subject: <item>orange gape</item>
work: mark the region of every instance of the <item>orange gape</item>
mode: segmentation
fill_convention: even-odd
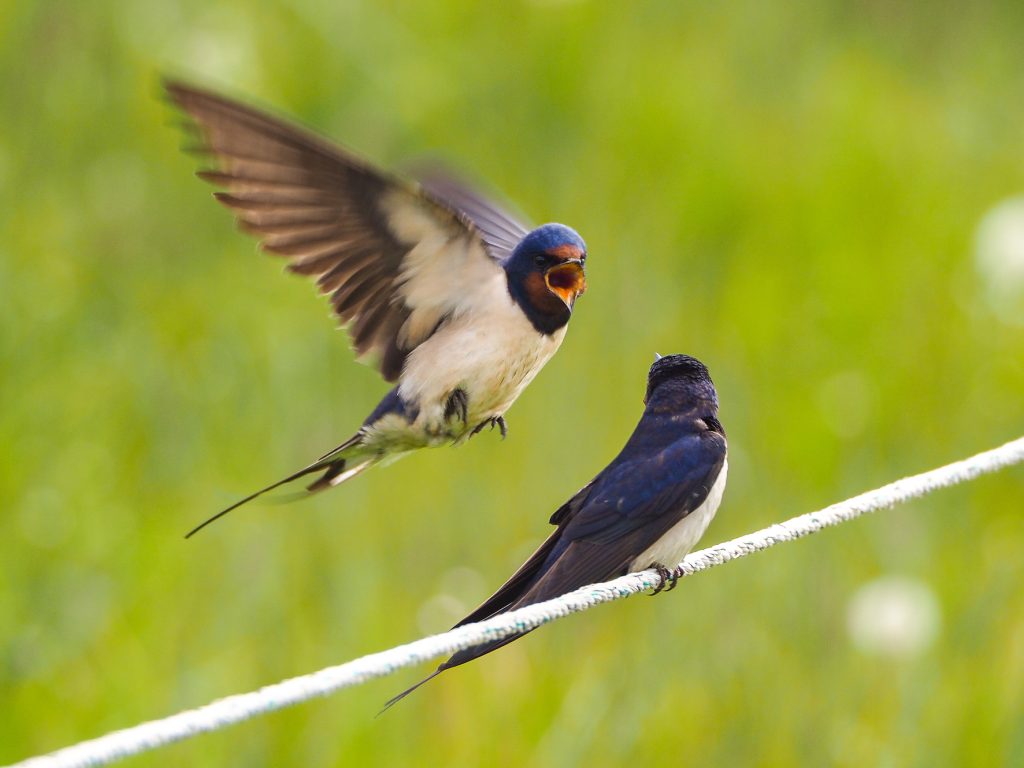
[[[552,268],[545,274],[546,282],[548,287],[562,298],[566,303],[571,305],[575,298],[584,293],[586,289],[586,285],[583,267],[578,261],[571,261]]]

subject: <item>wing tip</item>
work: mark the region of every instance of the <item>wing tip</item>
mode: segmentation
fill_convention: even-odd
[[[159,85],[166,99],[185,111],[189,111],[189,104],[204,100],[222,100],[213,89],[198,85],[189,78],[164,73],[159,76]]]
[[[194,118],[193,112],[191,108],[197,100],[207,97],[211,97],[212,93],[198,86],[192,84],[183,78],[165,74],[160,74],[159,79],[159,92],[164,102],[183,111],[188,114],[190,118]]]

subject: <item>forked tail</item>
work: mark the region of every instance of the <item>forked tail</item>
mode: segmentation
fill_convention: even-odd
[[[347,451],[361,445],[362,435],[358,432],[356,435],[327,453],[311,464],[280,480],[245,497],[200,523],[186,534],[184,538],[189,538],[204,528],[237,508],[270,491],[308,475],[323,471],[323,475],[307,486],[307,492],[311,494],[342,483],[361,473],[380,460],[378,455],[359,455],[358,451]]]

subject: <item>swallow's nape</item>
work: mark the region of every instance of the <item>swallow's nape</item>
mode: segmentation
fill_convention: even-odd
[[[702,362],[691,356],[682,354],[674,354],[658,357],[649,368],[647,393],[644,402],[649,404],[653,393],[660,385],[667,383],[672,390],[692,399],[697,397],[709,399],[717,407],[717,395],[708,370]]]
[[[585,243],[573,229],[557,223],[531,229],[453,177],[435,173],[415,184],[391,176],[327,139],[239,102],[181,82],[164,81],[167,97],[188,117],[193,150],[211,164],[198,175],[221,188],[216,198],[232,210],[241,228],[259,238],[265,251],[285,257],[289,271],[315,279],[321,293],[327,294],[340,324],[346,328],[359,358],[373,362],[385,380],[396,383],[355,434],[335,450],[266,490],[317,471],[323,474],[307,487],[312,493],[344,482],[378,463],[389,461],[420,448],[464,441],[490,423],[505,429],[504,413],[560,346],[576,299],[585,290]],[[534,259],[546,252],[551,258],[540,267]]]
[[[656,568],[662,575],[662,586],[673,581],[669,567],[677,564],[702,536],[721,502],[727,474],[727,443],[717,415],[717,396],[705,365],[687,355],[669,355],[656,360],[649,369],[645,411],[625,447],[603,471],[552,515],[551,522],[558,528],[499,590],[456,626],[461,626],[556,597],[575,589],[634,571]],[[456,653],[429,677],[484,655],[523,636],[525,632]],[[389,707],[419,687],[425,680],[388,702]]]
[[[655,359],[648,371],[648,381],[660,378],[667,379],[695,379],[711,381],[708,369],[701,361],[694,357],[683,354],[672,354],[663,356],[655,352]]]

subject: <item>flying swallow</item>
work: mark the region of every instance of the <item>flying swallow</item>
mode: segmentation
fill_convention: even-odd
[[[165,82],[168,98],[187,115],[197,145],[188,149],[209,157],[214,166],[197,174],[223,189],[214,196],[232,210],[241,228],[259,238],[264,250],[286,257],[288,271],[314,278],[321,293],[327,294],[359,357],[372,362],[386,381],[395,383],[353,436],[300,470],[230,506],[191,531],[188,536],[238,506],[276,487],[308,475],[318,475],[306,489],[312,492],[339,485],[376,464],[385,463],[420,448],[461,442],[487,426],[507,431],[503,415],[561,345],[575,302],[585,289],[586,244],[573,229],[553,222],[531,230],[460,182],[440,175],[413,184],[385,174],[328,140],[228,98],[181,83]]]
[[[703,535],[722,499],[727,473],[727,445],[724,430],[717,417],[718,397],[705,365],[684,354],[657,358],[649,370],[644,413],[624,448],[603,471],[553,514],[549,522],[558,528],[498,591],[455,626],[478,622],[499,614],[560,596],[583,586],[654,567],[662,574],[661,591],[675,567]],[[527,631],[456,653],[427,678],[388,701],[386,709],[441,672],[485,655],[531,631]]]

